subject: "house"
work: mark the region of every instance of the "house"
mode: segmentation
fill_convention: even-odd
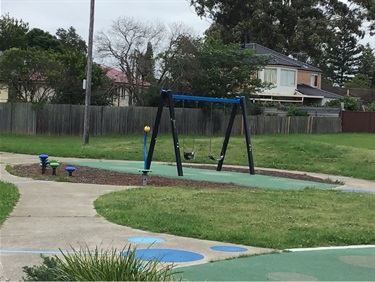
[[[341,96],[330,92],[321,90],[322,70],[313,66],[294,59],[256,43],[248,43],[242,47],[246,49],[249,48],[255,50],[256,54],[269,56],[270,60],[267,66],[262,70],[258,72],[258,77],[263,82],[272,84],[271,89],[266,89],[257,95],[260,97],[253,100],[263,101],[267,101],[285,103],[291,103],[323,105],[330,100],[340,98]]]
[[[107,67],[101,66],[106,70],[106,74],[109,79],[111,79],[115,86],[117,95],[118,96],[114,97],[113,104],[115,106],[122,107],[126,106],[130,106],[132,104],[131,97],[129,93],[127,85],[128,85],[128,79],[126,75],[122,72],[121,71],[111,67]]]
[[[117,94],[113,101],[113,106],[124,107],[133,105],[134,101],[134,96],[133,98],[129,89],[129,81],[127,76],[121,71],[115,68],[111,67],[102,66],[103,69],[105,69],[107,77],[112,80],[116,88],[116,92]],[[141,89],[147,88],[151,85],[145,81],[137,80],[134,84]]]
[[[0,103],[3,103],[8,101],[8,89],[7,85],[6,85],[0,83]]]

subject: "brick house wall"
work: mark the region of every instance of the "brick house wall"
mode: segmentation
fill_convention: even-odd
[[[297,79],[297,83],[300,84],[304,84],[321,89],[321,73],[317,72],[306,71],[302,70],[298,70]],[[317,76],[317,85],[312,85],[311,77],[312,75]]]

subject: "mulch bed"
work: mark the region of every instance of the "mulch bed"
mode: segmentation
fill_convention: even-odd
[[[142,178],[141,174],[137,174],[125,173],[88,167],[86,166],[75,166],[76,170],[71,177],[68,177],[68,173],[64,170],[66,165],[66,164],[60,162],[60,166],[57,170],[57,175],[53,177],[51,168],[47,167],[46,172],[43,176],[41,173],[41,169],[39,164],[25,164],[13,166],[13,171],[16,176],[27,177],[35,179],[68,181],[74,183],[80,183],[127,186],[142,186]],[[245,187],[230,183],[215,183],[207,181],[198,181],[179,178],[176,174],[176,178],[169,178],[157,176],[150,173],[148,179],[148,185],[161,187],[170,186],[195,187],[198,188],[243,188]],[[304,175],[272,171],[256,170],[256,173],[265,175],[289,178],[327,183],[327,180]],[[223,171],[232,171],[245,173],[249,173],[247,168],[223,168]],[[200,166],[198,168],[214,168],[206,166]]]

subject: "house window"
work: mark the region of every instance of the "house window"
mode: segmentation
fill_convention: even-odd
[[[295,86],[295,81],[296,71],[292,70],[288,70],[282,69],[281,72],[281,79],[280,84],[284,86]]]
[[[277,83],[277,69],[269,68],[265,68],[264,71],[264,82],[266,83],[270,83],[276,85]]]
[[[310,80],[310,85],[313,87],[318,87],[318,75],[314,74],[315,75],[311,75]]]
[[[126,92],[123,86],[122,88],[121,86],[120,91],[120,96],[123,101],[125,98]]]

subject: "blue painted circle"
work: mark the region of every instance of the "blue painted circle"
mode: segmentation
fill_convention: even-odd
[[[229,252],[240,252],[247,251],[248,249],[243,247],[233,246],[212,246],[209,248],[216,251]]]
[[[160,243],[164,242],[164,240],[160,238],[144,237],[132,237],[127,239],[129,240],[127,241],[134,243]]]
[[[135,255],[136,258],[141,260],[148,261],[155,259],[161,262],[177,263],[178,262],[188,262],[200,260],[204,258],[204,256],[198,253],[193,252],[189,251],[173,249],[155,248],[150,248],[146,249],[140,249],[136,250]],[[126,255],[126,253],[123,254]]]
[[[39,154],[39,158],[43,160],[43,159],[47,159],[48,157],[48,155],[46,154]]]

